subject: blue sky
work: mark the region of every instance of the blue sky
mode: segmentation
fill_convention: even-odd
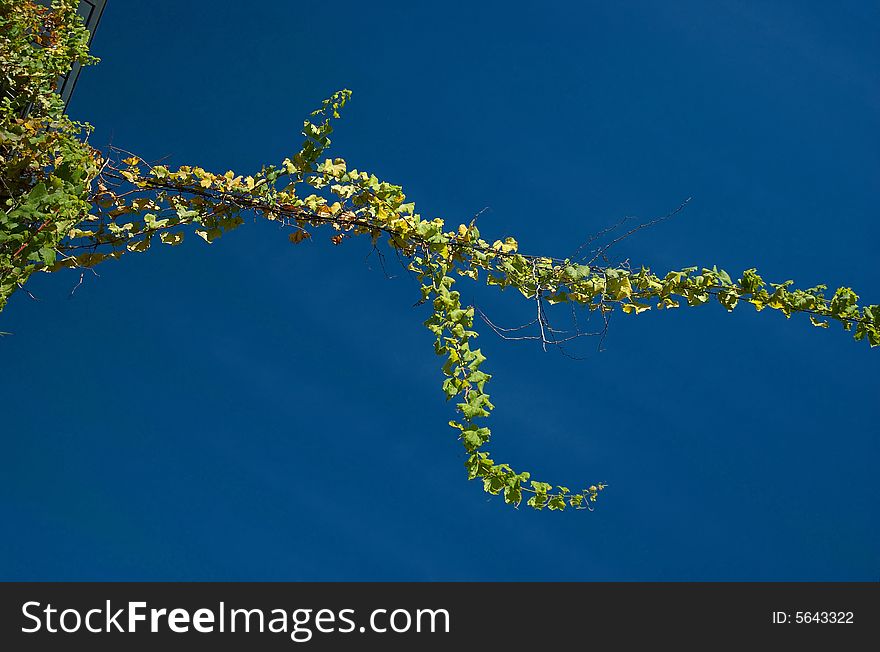
[[[452,413],[440,391],[440,376],[415,284],[389,259],[387,280],[366,242],[288,244],[285,232],[257,221],[208,246],[196,239],[102,266],[68,299],[77,274],[39,276],[28,284],[38,303],[19,292],[0,316],[2,372],[5,453],[0,460],[0,577],[7,579],[562,580],[874,580],[879,578],[877,353],[843,332],[744,308],[728,315],[719,305],[614,319],[602,353],[585,340],[580,362],[481,330],[494,404],[492,456],[557,484],[610,483],[595,513],[512,510],[465,479],[463,450],[446,424]],[[657,270],[716,264],[735,275],[755,265],[768,280],[853,287],[868,304],[880,301],[877,259],[880,158],[880,54],[877,3],[761,2],[375,3],[109,2],[92,49],[104,62],[82,74],[69,111],[95,124],[94,144],[112,143],[153,159],[244,173],[296,152],[302,118],[338,87],[355,91],[334,136],[334,153],[403,187],[422,215],[466,222],[477,212],[486,238],[515,235],[528,252],[567,256],[588,236],[626,216],[651,219],[694,197],[682,215],[617,244],[615,256]],[[506,325],[531,320],[532,306],[514,296],[461,283],[463,295]]]

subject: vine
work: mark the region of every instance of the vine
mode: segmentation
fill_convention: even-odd
[[[96,62],[88,53],[88,34],[81,24],[74,2],[55,2],[50,9],[31,2],[13,2],[2,0],[0,4],[0,171],[0,201],[4,209],[0,216],[0,311],[14,291],[22,286],[36,269],[46,269],[54,263],[61,242],[90,209],[89,195],[92,183],[103,161],[99,152],[88,145],[89,125],[72,121],[65,115],[63,103],[55,91],[59,78],[67,74],[75,62],[86,65]]]
[[[633,316],[648,310],[704,305],[714,300],[730,312],[742,302],[791,315],[804,312],[814,326],[826,327],[834,320],[872,347],[880,345],[880,305],[859,306],[854,290],[842,286],[826,297],[826,286],[793,290],[793,281],[767,284],[754,268],[745,270],[736,281],[725,270],[691,267],[658,275],[645,266],[636,271],[627,266],[523,254],[513,237],[492,241],[483,240],[475,220],[448,230],[443,219],[423,220],[398,186],[356,169],[350,169],[344,159],[323,157],[331,142],[332,124],[352,95],[348,90],[337,91],[304,121],[302,147],[292,156],[244,177],[230,170],[219,175],[199,167],[152,165],[132,154],[113,148],[105,155],[87,145],[88,126],[67,119],[54,92],[54,80],[75,62],[90,63],[84,31],[69,0],[56,0],[49,11],[29,2],[1,1],[0,18],[4,92],[0,129],[0,152],[5,206],[0,221],[0,308],[34,271],[53,272],[66,268],[85,270],[128,253],[145,252],[156,242],[176,246],[191,232],[209,244],[242,224],[246,215],[257,215],[287,227],[293,245],[312,238],[317,228],[329,227],[334,246],[353,236],[369,236],[374,247],[383,238],[420,281],[421,303],[431,304],[433,314],[423,323],[434,335],[434,352],[442,359],[443,391],[448,401],[455,399],[458,418],[449,422],[468,454],[465,465],[470,479],[482,479],[484,490],[517,507],[523,502],[538,510],[590,509],[606,485],[598,482],[576,490],[539,481],[489,457],[490,428],[483,424],[494,408],[485,387],[491,376],[482,369],[487,357],[473,345],[475,306],[463,306],[455,277],[465,277],[504,289],[513,288],[535,305],[542,346],[560,343],[546,319],[545,304],[579,305],[605,319],[614,310]]]

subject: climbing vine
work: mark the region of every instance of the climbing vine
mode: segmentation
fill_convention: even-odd
[[[524,254],[514,238],[484,240],[474,220],[450,229],[441,218],[423,219],[399,187],[365,171],[349,168],[344,159],[326,157],[334,122],[352,95],[347,89],[333,94],[304,122],[302,146],[287,159],[244,176],[231,171],[216,173],[194,166],[151,165],[138,156],[112,148],[104,154],[86,144],[90,126],[69,121],[54,91],[55,80],[75,62],[93,63],[86,49],[87,37],[69,0],[57,0],[49,11],[29,1],[0,3],[0,61],[3,65],[0,141],[4,210],[0,218],[0,308],[34,271],[51,272],[66,268],[86,270],[104,261],[148,250],[155,245],[179,245],[188,234],[210,243],[243,224],[247,216],[258,216],[285,226],[293,245],[313,238],[320,228],[326,229],[334,246],[359,235],[391,247],[420,282],[420,302],[433,308],[424,324],[434,336],[434,353],[442,359],[443,393],[455,403],[457,417],[448,423],[465,447],[468,478],[481,480],[486,491],[517,507],[524,502],[535,509],[589,509],[606,485],[599,482],[575,489],[539,481],[489,457],[490,428],[484,424],[494,408],[486,389],[485,354],[475,346],[475,307],[463,305],[455,284],[462,277],[517,291],[536,308],[542,345],[559,343],[544,314],[545,305],[569,303],[604,317],[615,310],[633,316],[654,308],[661,310],[717,302],[729,312],[742,303],[791,315],[803,312],[814,326],[826,328],[833,321],[874,347],[880,344],[880,305],[859,306],[855,291],[844,286],[827,295],[826,286],[795,290],[792,281],[768,283],[752,268],[735,279],[722,269],[689,267],[659,275],[648,268]]]
[[[98,61],[88,54],[88,34],[81,24],[74,2],[57,2],[49,9],[34,3],[2,0],[0,4],[0,164],[0,202],[4,206],[0,218],[0,310],[4,307],[10,295],[23,285],[36,269],[47,269],[55,263],[61,243],[89,210],[92,184],[103,162],[101,154],[87,144],[90,126],[70,120],[65,114],[62,100],[55,91],[59,78],[68,73],[75,62],[85,65]]]

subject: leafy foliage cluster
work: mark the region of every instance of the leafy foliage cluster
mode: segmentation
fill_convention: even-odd
[[[517,291],[539,308],[547,304],[572,303],[602,316],[615,310],[635,316],[654,307],[660,310],[717,302],[730,312],[742,302],[791,315],[805,312],[814,326],[827,327],[834,320],[874,347],[880,344],[880,305],[860,307],[854,290],[842,286],[827,297],[825,286],[794,290],[792,281],[768,285],[754,269],[745,270],[736,281],[725,270],[691,267],[658,275],[646,267],[610,266],[520,253],[516,239],[484,240],[474,221],[449,229],[442,218],[423,219],[399,187],[364,171],[349,168],[344,159],[325,157],[336,117],[352,95],[346,89],[333,94],[304,122],[302,147],[290,157],[247,175],[211,172],[200,167],[152,165],[132,154],[118,162],[91,149],[81,138],[87,129],[66,119],[52,94],[54,78],[75,60],[88,63],[85,40],[68,1],[57,1],[50,12],[31,4],[2,2],[4,83],[14,84],[15,93],[3,103],[2,144],[3,183],[7,193],[0,229],[0,304],[36,270],[50,272],[65,268],[90,268],[105,260],[147,250],[155,243],[178,246],[189,232],[210,243],[241,225],[247,216],[259,216],[287,227],[293,245],[312,238],[318,227],[328,228],[335,246],[357,235],[388,243],[420,281],[421,301],[434,309],[425,324],[434,336],[434,352],[442,359],[443,391],[448,400],[455,400],[458,417],[448,423],[465,447],[468,477],[481,480],[486,491],[517,507],[524,502],[535,509],[589,509],[606,485],[598,482],[576,490],[531,479],[530,474],[492,460],[487,448],[492,432],[484,423],[494,408],[486,389],[485,355],[475,345],[474,306],[464,306],[454,284],[462,277]],[[37,107],[25,118],[19,117],[25,106]]]
[[[77,15],[75,2],[56,2],[51,9],[33,3],[2,0],[0,6],[0,193],[3,211],[0,215],[0,310],[13,292],[22,286],[35,269],[47,269],[54,264],[62,242],[89,211],[92,184],[103,162],[100,154],[86,143],[89,125],[73,122],[65,115],[63,103],[55,91],[60,77],[68,73],[74,62],[89,64],[97,60],[88,54],[88,35]]]

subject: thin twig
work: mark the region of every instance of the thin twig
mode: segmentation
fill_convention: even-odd
[[[590,265],[601,256],[604,257],[606,251],[619,242],[629,237],[640,230],[650,227],[667,220],[673,217],[683,210],[693,198],[689,197],[684,201],[678,207],[669,213],[663,216],[637,226],[613,240],[608,244],[600,248],[591,260],[586,264]]]

